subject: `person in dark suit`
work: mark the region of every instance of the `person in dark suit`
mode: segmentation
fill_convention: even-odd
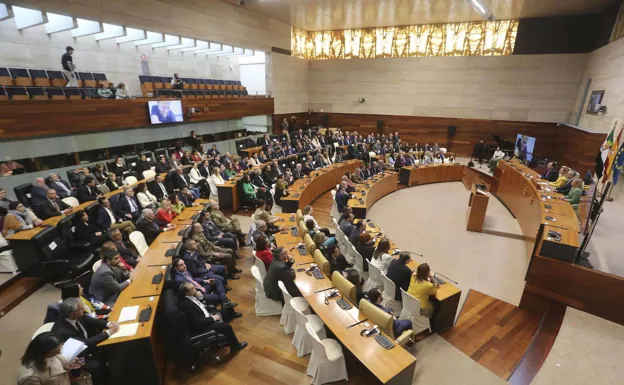
[[[121,187],[123,187],[123,183],[118,182],[117,177],[117,175],[113,173],[109,173],[105,183],[108,188],[110,192],[117,190]]]
[[[191,191],[197,200],[200,196],[200,192],[199,188],[194,187],[191,183],[188,175],[184,175],[184,169],[180,166],[176,168],[176,173],[172,175],[172,185],[174,189],[182,190],[184,187],[188,187]]]
[[[247,342],[239,342],[231,326],[223,321],[223,316],[219,313],[211,314],[206,307],[200,300],[202,293],[190,282],[183,282],[178,289],[178,295],[180,299],[178,305],[181,311],[185,313],[191,332],[194,335],[205,333],[212,330],[224,335],[230,346],[230,352],[234,353],[248,346]],[[235,312],[233,318],[239,318],[243,314]]]
[[[371,260],[375,249],[375,240],[370,233],[362,233],[357,241],[354,245],[357,251],[363,259],[363,271],[368,272],[368,264]]]
[[[549,162],[547,166],[546,172],[542,175],[541,176],[542,179],[546,179],[550,182],[554,182],[558,179],[559,175],[559,173],[557,169],[557,164],[554,162]]]
[[[90,291],[95,299],[108,305],[113,307],[120,293],[131,284],[132,279],[128,271],[122,269],[122,265],[119,253],[115,245],[111,242],[105,242],[100,250],[100,255],[102,259],[102,263],[94,273],[91,280]]]
[[[347,187],[347,183],[345,182],[341,182],[339,191],[336,193],[335,200],[337,204],[337,208],[340,213],[344,212],[345,207],[346,207],[348,202],[352,197],[352,195],[346,191]]]
[[[197,136],[194,130],[192,130],[189,137],[186,140],[189,145],[194,149],[198,150],[202,150],[201,142],[201,138]]]
[[[46,184],[44,178],[36,178],[35,182],[33,185],[31,192],[32,201],[33,205],[38,205],[44,203],[47,199],[47,193],[50,188]]]
[[[185,283],[191,283],[202,295],[203,300],[210,305],[217,305],[221,304],[223,308],[229,307],[230,308],[236,307],[238,304],[228,300],[225,295],[225,290],[222,286],[218,286],[216,278],[198,277],[193,276],[189,271],[184,260],[180,258],[174,258],[172,262],[171,276],[176,285],[179,286]]]
[[[140,179],[144,178],[143,173],[145,171],[151,170],[152,167],[155,166],[153,163],[147,160],[147,155],[145,154],[140,154],[140,159],[137,163],[135,169],[137,173],[138,177],[138,179]]]
[[[265,133],[263,136],[257,139],[257,145],[263,147],[263,150],[267,150],[266,149],[271,143],[271,141],[268,133]]]
[[[147,208],[143,209],[141,218],[137,221],[136,225],[136,229],[141,232],[144,236],[147,244],[150,246],[159,234],[165,231],[169,231],[175,229],[176,225],[171,223],[161,228],[159,224],[155,222],[155,215],[152,209]]]
[[[395,300],[400,301],[402,300],[401,289],[407,292],[408,290],[412,274],[412,271],[407,266],[411,260],[410,254],[407,252],[401,252],[398,259],[395,259],[391,262],[386,275],[390,280],[394,282],[396,287],[395,296]]]
[[[365,166],[361,166],[359,170],[359,177],[365,180],[370,178],[371,176],[369,169]]]
[[[51,331],[64,342],[71,338],[75,339],[82,342],[87,345],[87,349],[79,355],[85,359],[85,364],[84,368],[91,374],[93,382],[96,385],[105,383],[108,376],[107,366],[105,361],[99,357],[98,352],[97,345],[106,340],[119,330],[119,324],[114,322],[109,322],[105,320],[90,317],[85,314],[84,306],[80,298],[67,298],[60,304],[60,316],[53,325]]]
[[[124,187],[124,195],[120,197],[117,203],[116,208],[118,216],[129,220],[136,221],[140,215],[140,206],[138,202],[134,196],[134,190],[130,187]]]
[[[111,228],[123,230],[129,235],[133,231],[135,231],[135,225],[129,220],[125,220],[117,215],[112,208],[109,200],[106,196],[102,196],[97,199],[100,206],[97,214],[96,223],[101,231],[106,231]]]
[[[219,246],[227,248],[232,250],[236,258],[238,258],[238,250],[237,235],[227,232],[222,232],[216,224],[212,220],[211,216],[209,212],[201,212],[199,215],[198,221],[202,224],[206,238],[211,242]]]
[[[304,173],[302,165],[299,163],[298,163],[293,171],[293,176],[295,180],[301,179],[305,177],[305,173]]]
[[[164,198],[168,197],[169,194],[164,184],[163,177],[160,175],[156,175],[155,180],[154,182],[149,184],[150,192],[156,197],[158,201],[160,201]]]
[[[98,195],[100,193],[96,186],[96,180],[92,177],[87,177],[84,184],[79,187],[77,193],[77,198],[81,204],[82,203],[97,200]]]
[[[265,294],[268,298],[285,303],[282,291],[278,286],[278,282],[282,281],[289,294],[293,297],[300,297],[302,295],[294,281],[295,277],[295,272],[292,268],[294,261],[291,257],[286,249],[282,247],[277,247],[273,252],[273,260],[265,277],[263,283]]]
[[[47,189],[47,198],[39,206],[40,219],[44,220],[56,216],[67,214],[72,212],[72,208],[58,198],[56,191],[52,189]]]
[[[131,247],[124,241],[120,229],[109,229],[107,233],[110,240],[115,246],[120,256],[126,264],[134,268],[138,264],[139,260],[138,261],[139,256],[135,249]]]
[[[221,154],[218,150],[215,144],[213,144],[211,148],[207,151],[207,155],[210,157],[214,157]]]
[[[48,181],[49,187],[57,191],[57,194],[61,199],[70,196],[75,196],[76,192],[72,188],[69,182],[61,179],[58,175],[53,173],[49,176]]]
[[[167,161],[166,157],[163,155],[156,164],[155,166],[155,170],[157,174],[167,173],[171,170],[171,166]]]
[[[348,237],[349,242],[353,245],[357,244],[361,234],[363,234],[366,230],[367,226],[365,220],[359,220],[352,231],[351,232]]]
[[[125,174],[129,174],[129,170],[128,169],[120,157],[116,157],[114,165],[109,170],[116,174],[118,178],[123,178]]]
[[[98,246],[105,242],[108,238],[107,234],[100,231],[96,227],[89,224],[89,217],[86,211],[79,210],[75,214],[73,218],[74,232],[74,237],[77,242],[84,243],[88,243],[94,246]]]
[[[212,167],[211,168],[209,160],[204,160],[201,165],[198,165],[198,168],[201,176],[207,178],[211,175],[211,171]]]
[[[353,224],[355,216],[351,213],[347,215],[346,215],[344,220],[340,223],[339,228],[344,234],[348,238],[353,231],[354,231],[355,227],[356,226]]]

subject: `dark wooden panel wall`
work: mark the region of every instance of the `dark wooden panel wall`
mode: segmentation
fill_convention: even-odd
[[[421,144],[438,142],[443,147],[461,156],[470,156],[475,144],[482,138],[486,144],[495,144],[492,134],[515,143],[516,134],[524,134],[536,138],[535,156],[556,159],[561,163],[583,172],[588,169],[594,170],[594,160],[600,146],[606,135],[587,132],[566,126],[558,126],[554,123],[484,120],[409,116],[329,113],[295,114],[274,115],[273,124],[274,130],[280,128],[279,124],[284,117],[296,116],[300,126],[308,118],[313,125],[321,124],[326,127],[339,127],[344,131],[356,131],[360,133],[378,132],[377,125],[378,119],[383,121],[382,133],[399,132],[403,140],[411,144],[417,142]],[[449,126],[456,126],[456,133],[452,138],[447,135]]]
[[[150,125],[147,99],[117,100],[98,100],[94,100],[0,101],[0,141],[14,140],[45,136],[68,135],[82,133],[146,127]],[[182,99],[182,100],[184,122],[194,122],[236,119],[248,116],[265,115],[272,115],[274,111],[274,98],[234,98],[212,99]],[[200,112],[192,116],[188,115],[189,108],[199,108]]]
[[[624,278],[540,256],[534,256],[526,277],[526,284],[520,304],[521,308],[537,311],[542,311],[552,306],[552,301],[559,302],[619,324],[624,325],[624,307],[621,302],[624,297]]]

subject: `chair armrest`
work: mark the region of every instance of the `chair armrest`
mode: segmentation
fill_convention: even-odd
[[[405,346],[415,335],[414,331],[412,330],[405,330],[396,340],[397,343],[401,346]]]
[[[216,331],[212,330],[205,333],[199,334],[191,337],[191,343],[193,344],[198,343],[211,338],[216,338],[218,334],[217,333]]]

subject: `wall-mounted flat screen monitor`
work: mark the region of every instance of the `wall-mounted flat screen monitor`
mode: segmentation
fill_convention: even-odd
[[[148,101],[148,106],[151,124],[159,124],[168,123],[183,122],[183,115],[181,101],[169,100],[163,100],[159,101]]]
[[[531,161],[533,157],[533,153],[535,144],[535,138],[520,134],[518,134],[517,137],[514,149],[514,155],[524,160]]]

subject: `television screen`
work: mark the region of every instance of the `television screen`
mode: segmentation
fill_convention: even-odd
[[[514,155],[524,160],[531,161],[533,157],[533,153],[535,144],[535,138],[520,134],[518,134],[517,137],[514,149]]]
[[[183,115],[181,101],[163,100],[161,101],[148,101],[148,107],[150,115],[150,120],[152,124],[183,122]]]

